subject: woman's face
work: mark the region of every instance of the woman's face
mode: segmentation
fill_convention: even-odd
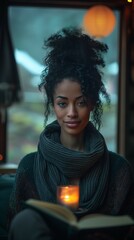
[[[55,113],[60,126],[61,126],[61,133],[65,135],[77,135],[81,134],[84,130],[89,120],[91,109],[92,111],[93,107],[90,102],[87,103],[82,94],[80,84],[67,78],[60,83],[56,86],[53,98],[54,100],[54,105],[53,103],[54,111]]]

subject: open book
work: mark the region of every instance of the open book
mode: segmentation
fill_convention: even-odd
[[[89,214],[83,217],[82,217],[78,220],[74,213],[66,207],[56,204],[42,201],[38,200],[30,199],[25,202],[26,207],[29,207],[34,209],[38,211],[51,226],[55,229],[59,231],[65,235],[69,237],[68,238],[72,235],[79,234],[79,233],[84,231],[89,232],[93,232],[103,230],[103,231],[107,230],[109,231],[110,229],[115,232],[115,229],[123,231],[125,228],[128,229],[132,226],[134,226],[134,221],[131,217],[127,215],[119,216],[115,216],[99,214]]]

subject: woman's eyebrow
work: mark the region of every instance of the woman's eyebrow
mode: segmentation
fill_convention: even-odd
[[[63,96],[57,96],[56,99],[58,98],[65,99],[69,99],[67,97]],[[75,98],[77,99],[83,98],[83,95],[79,96]]]
[[[62,96],[58,96],[55,98],[67,99],[67,97]]]

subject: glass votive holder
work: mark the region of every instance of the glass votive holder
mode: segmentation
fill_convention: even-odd
[[[79,206],[79,185],[69,185],[65,186],[58,186],[57,189],[57,203],[63,205],[67,207],[73,211],[75,211]]]

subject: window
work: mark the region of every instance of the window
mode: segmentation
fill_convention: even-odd
[[[7,152],[7,162],[18,163],[24,155],[32,151],[36,151],[39,136],[44,126],[44,116],[43,97],[38,90],[38,85],[40,82],[40,75],[43,68],[42,63],[45,50],[42,48],[44,39],[46,38],[52,33],[56,32],[63,27],[72,26],[81,26],[83,17],[86,9],[61,8],[19,7],[11,6],[13,7],[9,7],[9,20],[12,39],[15,51],[15,55],[18,67],[23,93],[23,101],[19,104],[15,104],[10,108],[8,109]],[[110,36],[101,40],[107,43],[109,47],[109,51],[106,57],[106,64],[104,80],[111,97],[111,109],[104,109],[103,125],[101,130],[106,140],[109,149],[117,152],[117,126],[118,118],[117,120],[118,100],[118,70],[119,62],[118,58],[119,52],[118,53],[119,45],[119,20],[120,16],[118,11],[115,11],[117,22],[115,29]]]

